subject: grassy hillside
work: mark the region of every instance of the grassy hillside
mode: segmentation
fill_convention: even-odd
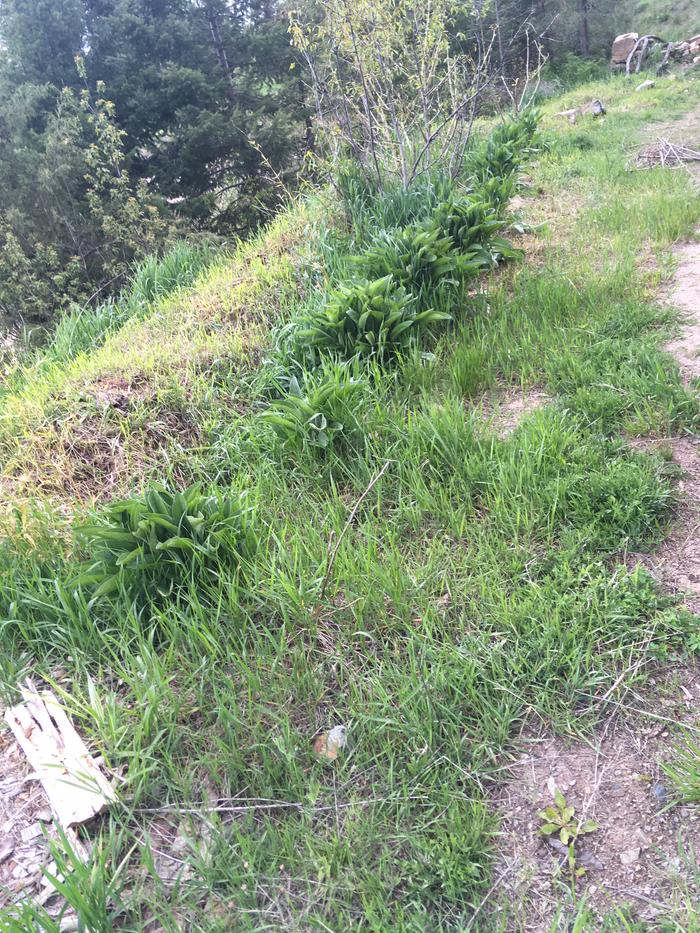
[[[700,10],[695,0],[625,0],[616,14],[618,26],[625,31],[635,31],[641,34],[655,34],[672,41],[680,41],[700,33]]]
[[[603,713],[598,699],[644,681],[646,662],[687,657],[698,644],[696,620],[675,606],[642,570],[625,568],[622,554],[654,545],[671,519],[672,487],[667,463],[628,446],[631,436],[698,431],[700,407],[661,345],[676,319],[653,295],[671,269],[669,248],[698,227],[700,201],[687,172],[628,170],[630,151],[653,124],[698,108],[700,83],[689,75],[636,95],[637,78],[590,85],[547,105],[526,186],[510,209],[508,235],[525,253],[455,290],[443,282],[430,287],[430,308],[450,312],[453,322],[432,322],[404,352],[346,366],[310,356],[306,331],[343,283],[386,247],[386,229],[435,216],[435,189],[378,197],[353,182],[344,204],[326,194],[298,204],[255,242],[203,269],[198,280],[148,304],[77,353],[68,345],[13,376],[0,403],[1,484],[8,502],[1,565],[0,673],[6,696],[28,668],[53,685],[110,766],[124,775],[120,804],[104,818],[91,866],[73,871],[63,893],[91,930],[505,930],[484,899],[491,888],[499,825],[487,800],[505,761],[533,721],[555,731],[592,729]],[[212,536],[196,546],[181,539],[185,502],[167,503],[180,528],[147,563],[108,564],[123,539],[100,537],[114,496],[138,493],[158,480],[174,491],[196,481],[211,499],[196,506],[212,520]],[[506,433],[497,414],[505,398],[536,391],[549,400]],[[3,930],[59,930],[41,909],[26,905],[5,911]],[[313,754],[313,736],[340,723],[348,728],[348,745],[332,763]],[[609,116],[571,126],[552,114],[599,95]],[[562,886],[561,914],[583,931],[598,927]],[[698,916],[689,903],[668,910],[668,931],[697,929]],[[97,572],[116,571],[116,589],[101,597],[91,576]],[[156,536],[160,500],[137,506]],[[161,867],[164,849],[183,870],[176,878]],[[279,406],[298,387],[306,405]],[[73,532],[93,507],[92,529]]]

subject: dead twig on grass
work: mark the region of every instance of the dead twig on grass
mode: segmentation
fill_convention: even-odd
[[[682,144],[676,144],[664,137],[658,137],[656,141],[641,150],[634,161],[634,166],[639,169],[646,169],[658,166],[674,168],[679,167],[685,167],[686,163],[700,161],[700,152]]]
[[[323,578],[320,592],[319,601],[323,600],[333,566],[341,544],[345,536],[353,522],[361,504],[388,468],[392,461],[387,460],[377,474],[373,477],[353,508],[342,530],[328,559],[325,573]]]

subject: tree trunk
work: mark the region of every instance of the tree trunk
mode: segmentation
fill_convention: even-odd
[[[207,2],[205,6],[206,14],[211,33],[215,51],[221,68],[226,78],[228,86],[227,90],[227,94],[231,102],[235,103],[236,91],[233,76],[230,67],[219,27],[217,13],[210,2]]]
[[[578,4],[579,10],[579,51],[581,56],[588,57],[590,53],[589,26],[588,18],[589,6],[589,0],[579,0]]]

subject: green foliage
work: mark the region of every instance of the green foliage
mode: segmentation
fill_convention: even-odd
[[[438,287],[445,288],[458,285],[463,278],[476,275],[485,268],[483,262],[476,260],[472,254],[462,255],[455,250],[452,238],[444,233],[438,225],[411,227],[384,232],[376,239],[374,245],[358,260],[371,279],[379,279],[389,276],[398,284],[418,297],[420,305],[424,307],[434,299],[434,292]]]
[[[416,298],[395,283],[390,274],[373,281],[362,281],[349,285],[341,285],[329,298],[325,305],[310,317],[300,334],[316,350],[348,360],[354,357],[372,357],[381,362],[386,362],[399,351],[407,349],[428,330],[431,324],[450,320],[450,314],[429,309],[418,312],[416,308]]]
[[[325,452],[337,448],[340,441],[350,442],[360,429],[352,402],[354,397],[363,386],[362,381],[351,378],[345,366],[325,367],[320,377],[309,376],[304,381],[303,390],[295,376],[290,379],[287,396],[273,402],[261,418],[271,426],[287,448],[298,453],[310,448],[316,452]]]
[[[496,234],[506,226],[507,222],[499,216],[499,211],[488,201],[472,195],[451,198],[443,202],[437,207],[432,219],[432,225],[445,233],[463,254],[469,254],[481,269],[487,268],[505,258],[522,257],[522,252],[513,248],[507,241]]]
[[[137,265],[131,285],[115,299],[110,299],[95,306],[74,306],[61,316],[47,346],[41,352],[41,362],[69,361],[81,352],[96,348],[102,344],[109,333],[116,330],[133,317],[146,315],[157,301],[166,297],[176,290],[191,285],[196,279],[217,257],[216,251],[206,243],[179,242],[162,256],[152,254]]]
[[[105,4],[76,0],[21,2],[10,0],[0,6],[0,235],[0,311],[11,320],[47,321],[68,307],[118,292],[133,262],[160,251],[170,225],[212,229],[225,235],[247,233],[283,203],[294,184],[306,143],[313,143],[311,127],[305,125],[304,89],[288,39],[285,22],[268,0],[248,0],[234,8],[220,0],[164,0],[155,5],[147,0],[118,0]]]
[[[489,382],[491,376],[486,355],[483,349],[462,343],[458,346],[450,363],[450,373],[453,386],[455,390],[459,395],[469,398],[474,397],[484,384]]]
[[[468,891],[486,877],[489,852],[484,845],[489,835],[489,819],[484,807],[472,802],[451,802],[445,806],[445,820],[431,832],[420,835],[410,846],[407,869],[412,878],[437,902],[460,904]]]
[[[567,847],[567,865],[572,878],[579,878],[586,872],[586,868],[577,864],[577,854],[575,848],[576,843],[581,836],[592,833],[598,829],[599,825],[592,820],[582,820],[575,817],[575,808],[568,804],[563,794],[559,788],[555,788],[553,793],[554,803],[537,814],[544,821],[539,828],[540,835],[549,836],[557,835],[561,844]]]
[[[0,310],[10,319],[46,320],[73,303],[80,304],[119,287],[135,261],[160,249],[171,233],[145,181],[133,182],[127,169],[123,131],[116,125],[113,104],[103,98],[104,87],[98,83],[96,100],[85,90],[78,95],[67,87],[55,96],[46,88],[41,94],[17,92],[0,106],[0,235]],[[40,132],[31,130],[39,122],[48,97],[52,107]]]
[[[553,81],[559,90],[568,90],[588,82],[608,79],[610,72],[609,66],[606,61],[598,59],[586,59],[571,52],[565,53],[547,62],[543,68],[542,77],[544,81]]]
[[[175,494],[163,488],[153,488],[142,497],[119,501],[107,507],[101,522],[80,527],[79,534],[85,546],[92,554],[73,586],[91,586],[93,600],[123,590],[134,597],[166,597],[179,587],[200,576],[202,583],[213,576],[220,566],[237,566],[254,551],[255,539],[250,527],[250,507],[245,505],[243,496],[205,495],[199,486],[195,485]]]
[[[485,142],[467,161],[467,169],[474,177],[477,183],[483,185],[493,178],[507,179],[516,174],[520,168],[525,157],[536,144],[537,129],[540,117],[537,110],[527,109],[517,116],[504,121],[497,126]]]
[[[700,745],[696,735],[686,732],[683,737],[683,742],[675,746],[672,759],[665,761],[659,761],[660,766],[664,773],[670,780],[675,790],[675,795],[679,801],[688,804],[700,804]]]

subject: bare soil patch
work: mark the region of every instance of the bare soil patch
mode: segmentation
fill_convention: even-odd
[[[667,589],[682,596],[686,606],[690,611],[700,614],[700,439],[689,437],[674,437],[661,440],[642,438],[630,442],[634,448],[649,451],[671,452],[673,461],[683,470],[677,485],[678,500],[674,517],[669,533],[660,546],[650,553],[634,553],[627,555],[626,562],[630,565],[640,563]]]
[[[491,393],[481,398],[481,407],[484,419],[488,425],[499,437],[504,438],[514,431],[518,426],[528,415],[551,402],[552,398],[543,390],[536,388],[526,389],[511,387],[499,393]]]
[[[665,349],[676,357],[687,385],[700,377],[700,243],[688,243],[678,248],[676,252],[678,263],[671,289],[665,297],[666,301],[681,310],[686,317],[681,335],[665,345]]]
[[[583,838],[576,851],[587,873],[575,883],[578,897],[584,896],[601,916],[626,902],[635,918],[652,924],[671,917],[680,909],[681,891],[695,892],[696,876],[695,853],[700,850],[700,811],[696,807],[672,806],[672,790],[658,764],[673,757],[678,731],[672,723],[700,726],[700,681],[697,670],[682,670],[667,679],[650,679],[655,696],[646,698],[645,706],[653,702],[656,715],[670,721],[613,719],[589,742],[546,735],[527,739],[525,752],[509,769],[511,778],[494,793],[492,802],[502,821],[501,853],[495,876],[502,879],[491,910],[509,919],[505,928],[512,933],[548,933],[571,885],[565,858],[541,837],[539,811],[552,804],[553,781],[580,818],[596,820],[600,828]]]

